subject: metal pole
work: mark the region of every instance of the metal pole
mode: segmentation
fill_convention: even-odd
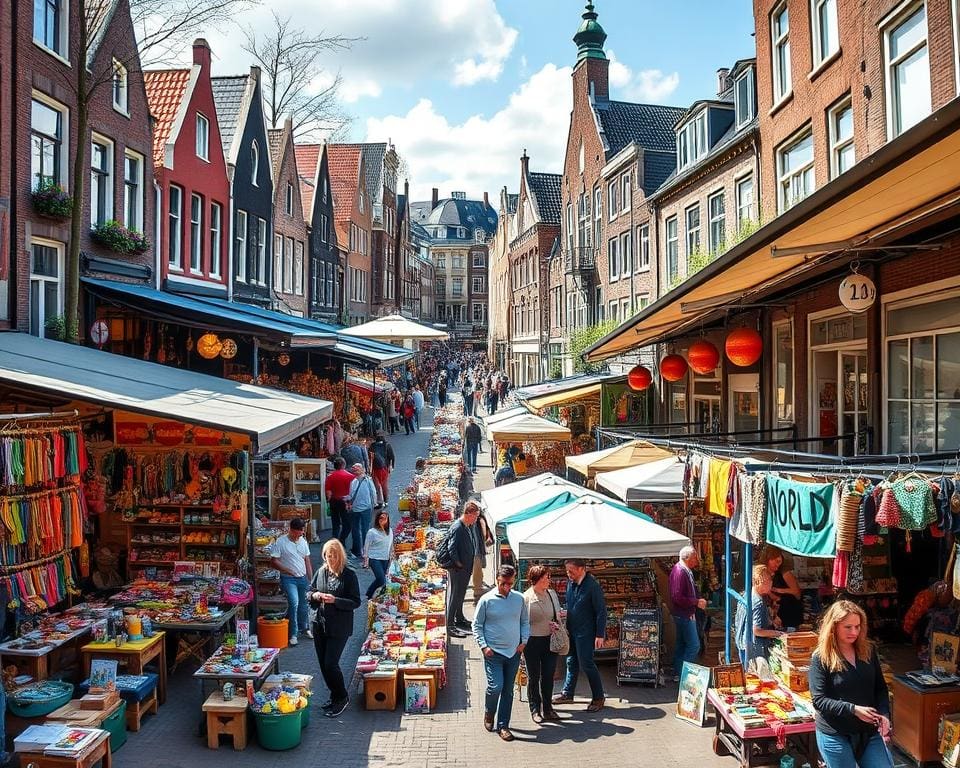
[[[253,337],[253,358],[252,362],[253,376],[256,380],[259,376],[259,341],[258,337]]]

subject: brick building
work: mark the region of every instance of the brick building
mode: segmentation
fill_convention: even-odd
[[[189,69],[157,70],[144,73],[151,114],[154,119],[153,151],[158,200],[159,237],[162,286],[165,290],[226,298],[228,291],[229,183],[210,76],[211,52],[206,40],[198,39],[193,44],[193,66]],[[235,229],[233,236],[234,245],[243,252],[253,232]]]
[[[421,265],[416,258],[417,253],[411,234],[409,198],[409,183],[405,180],[403,193],[397,197],[396,231],[394,241],[394,251],[397,256],[394,279],[398,294],[396,304],[400,314],[407,317],[420,318]]]
[[[94,226],[114,220],[153,239],[154,220],[152,178],[151,128],[141,69],[127,0],[87,5],[87,60],[80,63],[81,33],[78,4],[57,3],[47,15],[25,14],[15,20],[10,2],[0,7],[0,140],[6,148],[0,166],[0,322],[43,337],[48,322],[63,315],[70,244],[70,221],[40,214],[31,195],[38,187],[57,184],[72,197],[78,142],[84,141],[84,162],[89,168],[82,195],[81,261],[78,267],[85,275],[143,282],[154,276],[154,247],[139,255],[120,255],[101,245],[90,236]],[[76,71],[85,66],[88,95],[88,135],[78,136],[76,123],[77,95]],[[80,335],[85,336],[84,305],[81,301]]]
[[[510,340],[510,322],[512,315],[512,288],[509,252],[509,244],[515,235],[515,216],[517,209],[518,195],[508,193],[507,188],[503,187],[500,193],[497,228],[488,245],[488,256],[489,260],[488,275],[489,286],[488,337],[487,354],[498,370],[507,370]]]
[[[436,320],[435,305],[435,272],[430,253],[431,244],[429,235],[423,227],[413,219],[412,210],[408,202],[407,209],[407,214],[410,220],[409,227],[411,246],[413,250],[420,283],[419,288],[419,304],[417,317],[426,324],[431,324]]]

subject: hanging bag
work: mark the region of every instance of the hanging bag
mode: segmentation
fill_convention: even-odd
[[[559,655],[564,656],[568,654],[570,644],[568,632],[565,626],[559,622],[558,615],[558,605],[555,592],[551,589],[547,589],[553,609],[554,623],[558,626],[555,628],[551,628],[549,646],[549,650]]]

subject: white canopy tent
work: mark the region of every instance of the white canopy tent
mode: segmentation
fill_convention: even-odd
[[[567,492],[577,496],[588,493],[587,489],[551,473],[543,473],[533,477],[484,491],[480,495],[487,519],[493,527],[501,520],[523,510]]]
[[[569,429],[549,420],[525,411],[510,417],[486,424],[487,439],[493,442],[568,442],[571,438],[571,434]]]
[[[415,322],[399,315],[390,315],[361,324],[345,328],[339,331],[341,335],[388,341],[409,340],[446,340],[450,337],[446,332],[424,325]]]
[[[683,500],[682,486],[684,470],[684,464],[675,456],[635,466],[608,472],[598,473],[595,477],[596,487],[606,489],[618,498],[628,502],[670,502]]]
[[[567,467],[590,479],[600,472],[609,472],[628,467],[632,467],[675,456],[674,453],[641,440],[634,440],[610,448],[577,455],[565,456],[565,462]]]
[[[681,548],[690,543],[688,538],[650,521],[636,512],[589,493],[568,504],[521,521],[506,524],[507,539],[518,559],[544,558],[551,559],[574,557],[604,559],[644,557],[669,557],[677,555]]]

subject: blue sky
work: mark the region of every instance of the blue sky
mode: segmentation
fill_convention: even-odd
[[[502,185],[517,191],[520,153],[526,147],[534,170],[561,172],[570,106],[570,70],[577,55],[572,39],[584,7],[578,0],[322,0],[274,0],[268,7],[302,21],[306,31],[366,37],[349,51],[332,56],[325,64],[342,75],[344,106],[354,119],[351,129],[352,140],[392,140],[407,164],[414,199],[427,198],[435,185],[443,197],[456,188],[478,198],[485,190],[495,200]],[[596,0],[596,11],[608,35],[606,49],[611,61],[612,98],[684,106],[715,93],[716,69],[754,54],[752,3],[747,0]],[[249,64],[225,34],[209,36],[217,60],[215,74],[244,72]],[[239,22],[256,26],[269,17],[266,5],[247,12]]]

